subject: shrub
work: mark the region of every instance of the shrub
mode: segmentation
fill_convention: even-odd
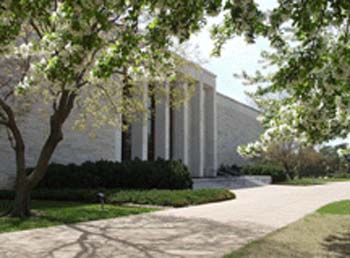
[[[334,174],[331,176],[334,178],[342,179],[343,178],[347,179],[350,178],[350,173],[343,172],[339,172]]]
[[[195,205],[213,202],[235,199],[235,194],[228,190],[220,189],[183,190],[143,190],[99,189],[37,189],[32,192],[31,198],[37,200],[64,201],[78,202],[95,203],[99,202],[97,194],[102,191],[105,195],[105,199],[106,203],[119,204],[131,203],[140,204],[166,206],[181,207],[191,205]],[[14,191],[0,190],[0,200],[13,200],[15,196]],[[0,206],[0,215],[2,210]]]
[[[240,169],[242,168],[234,164],[232,165],[221,165],[218,172],[220,176],[221,175],[241,176],[239,175],[241,175]]]
[[[247,165],[241,168],[241,173],[245,175],[265,175],[270,176],[272,177],[272,181],[273,183],[282,182],[287,180],[287,176],[283,168],[277,166],[267,165],[256,164],[252,165]]]
[[[326,176],[329,174],[326,168],[325,164],[321,163],[319,164],[309,164],[303,165],[299,172],[299,177],[302,178],[317,178]]]
[[[95,203],[99,202],[98,193],[101,192],[106,193],[109,191],[105,189],[35,189],[31,194],[31,199],[36,200],[64,201],[81,202],[91,203]],[[0,199],[7,200],[14,200],[15,196],[15,192],[10,190],[0,190]]]
[[[121,191],[110,195],[108,199],[112,203],[128,203],[147,204],[165,206],[182,207],[190,205],[195,205],[213,202],[216,202],[233,199],[235,198],[235,194],[227,190],[221,189],[200,189],[198,190],[145,190]]]
[[[39,188],[61,189],[62,188],[78,188],[82,189],[91,188],[126,188],[149,189],[187,189],[192,188],[192,180],[188,168],[179,161],[168,161],[159,159],[155,161],[144,161],[138,160],[122,162],[123,163],[108,161],[86,162],[80,165],[71,164],[67,165],[55,164],[51,164],[48,168],[46,175],[40,183]]]

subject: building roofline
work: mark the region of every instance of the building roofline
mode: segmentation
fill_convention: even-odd
[[[200,64],[194,61],[188,59],[184,57],[183,56],[176,53],[173,53],[181,59],[184,60],[184,63],[190,66],[195,67],[205,73],[206,73],[211,76],[215,78],[217,78],[217,75],[213,72],[209,70],[208,69],[203,67],[202,64]]]
[[[209,70],[206,68],[205,68],[201,65],[195,62],[191,61],[189,61],[190,63],[194,65],[199,66],[202,71],[214,77],[215,78],[217,78],[217,75],[213,72]]]
[[[249,109],[255,112],[259,113],[261,112],[257,109],[248,105],[238,101],[234,99],[233,98],[226,95],[217,91],[216,94],[221,96],[222,97],[227,99],[233,102],[234,102],[239,105]]]

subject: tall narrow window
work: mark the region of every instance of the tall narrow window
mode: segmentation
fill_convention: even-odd
[[[169,89],[169,159],[173,159],[174,157],[174,135],[175,131],[174,116],[175,109],[174,108],[174,100],[173,91],[175,86],[174,83],[171,83]]]
[[[148,121],[148,160],[155,160],[155,107],[156,103],[155,102],[155,98],[153,94],[153,91],[154,85],[149,85],[149,91],[150,93],[148,103],[149,116]]]
[[[123,130],[122,135],[122,161],[131,160],[131,130],[130,126],[125,130]]]
[[[174,113],[175,111],[173,107],[171,105],[169,110],[170,114],[169,119],[169,131],[170,129],[169,136],[169,158],[172,159],[174,158],[174,134],[175,132],[174,127],[175,129],[174,120]]]
[[[131,144],[132,137],[130,123],[123,114],[122,116],[122,124],[123,126],[127,126],[127,129],[123,130],[122,133],[122,161],[131,160],[132,158],[131,152],[132,153],[131,149],[132,143]],[[131,98],[130,89],[131,86],[127,83],[127,79],[126,77],[123,81],[123,82],[125,86],[123,88],[123,98]]]

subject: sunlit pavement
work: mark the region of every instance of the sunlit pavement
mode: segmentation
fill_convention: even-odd
[[[4,258],[71,257],[210,257],[220,257],[224,254],[272,231],[299,219],[326,204],[337,200],[350,199],[350,182],[343,182],[324,185],[303,187],[297,186],[268,186],[239,190],[235,190],[238,199],[223,202],[185,208],[164,210],[150,214],[139,215],[121,218],[83,223],[11,233],[0,234],[0,257]]]

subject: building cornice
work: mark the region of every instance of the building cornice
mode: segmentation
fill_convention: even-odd
[[[262,113],[257,109],[255,108],[243,103],[236,100],[222,93],[218,92],[217,91],[217,95],[218,95],[224,98],[241,106],[249,109],[257,113]]]

